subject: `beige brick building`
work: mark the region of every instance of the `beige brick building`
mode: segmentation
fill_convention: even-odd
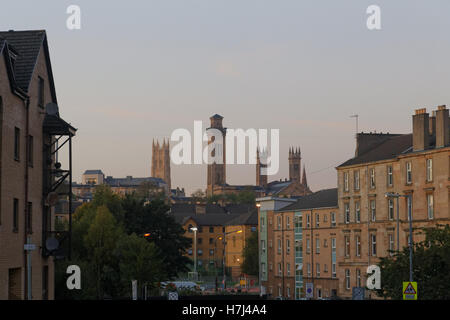
[[[339,214],[338,219],[338,245],[337,249],[338,261],[339,295],[346,298],[352,298],[352,287],[365,287],[367,266],[378,263],[380,257],[388,256],[391,250],[397,250],[397,239],[401,248],[408,245],[409,223],[407,212],[409,202],[406,197],[399,198],[399,228],[397,228],[397,199],[385,197],[386,192],[412,196],[412,212],[413,228],[450,223],[449,204],[450,157],[449,136],[449,110],[442,106],[431,116],[423,109],[418,109],[413,117],[413,133],[400,135],[361,133],[357,135],[357,145],[355,156],[338,167]],[[413,241],[421,241],[420,236],[413,232]],[[366,296],[374,298],[374,294],[366,291]]]
[[[53,211],[48,198],[44,196],[53,182],[49,172],[55,168],[54,157],[52,153],[55,130],[63,129],[72,130],[71,133],[59,131],[61,135],[68,134],[73,135],[76,130],[60,118],[57,108],[46,108],[47,103],[57,103],[47,40],[45,31],[9,31],[0,33],[0,209],[0,299],[40,299],[54,299],[54,269],[53,258],[45,248],[45,243],[54,225]],[[27,242],[36,246],[28,260],[24,246]]]

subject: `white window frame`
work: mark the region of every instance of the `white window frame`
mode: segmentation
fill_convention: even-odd
[[[345,287],[348,291],[350,288],[350,271],[349,269],[345,269]]]
[[[370,201],[370,205],[371,217],[371,221],[374,222],[376,221],[376,201],[377,200],[373,199],[371,200]]]
[[[347,192],[349,191],[349,174],[346,170],[346,172],[344,172],[344,191]]]
[[[427,215],[429,220],[435,219],[434,218],[434,197],[433,193],[429,193],[428,195],[427,193]]]
[[[356,244],[356,256],[359,257],[361,256],[361,236],[357,235],[355,240]]]
[[[376,234],[371,234],[370,237],[371,254],[371,256],[377,256],[377,251],[376,238]]]
[[[376,181],[375,172],[375,168],[370,168],[370,188],[372,189],[376,188]]]
[[[394,200],[392,198],[388,198],[388,219],[392,221],[393,219],[394,221]]]
[[[432,158],[428,158],[427,160],[426,158],[426,176],[427,182],[429,182],[433,181],[433,160]]]
[[[360,174],[359,170],[355,170],[354,173],[354,189],[356,190],[360,190]]]
[[[350,222],[350,203],[346,202],[345,204],[344,202],[344,219],[346,224],[349,224]]]
[[[361,202],[357,201],[355,203],[355,221],[356,223],[360,223],[361,221],[361,212],[360,203]]]
[[[412,182],[412,164],[409,160],[407,163],[406,161],[406,184],[411,184]]]
[[[394,186],[393,185],[393,167],[392,165],[388,165],[387,168],[387,185],[390,187]]]

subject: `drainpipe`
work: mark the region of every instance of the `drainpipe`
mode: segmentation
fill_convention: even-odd
[[[24,211],[25,215],[24,222],[24,247],[28,242],[27,218],[28,214],[28,193],[29,173],[28,169],[29,149],[29,138],[28,140],[29,132],[29,110],[30,100],[28,96],[24,101],[24,105],[26,110],[26,117],[25,140],[25,147],[26,149],[24,162],[25,170],[24,182],[25,186],[24,193]],[[24,295],[26,300],[31,300],[31,279],[30,275],[28,271],[30,268],[31,258],[28,262],[28,254],[32,254],[24,250],[24,269],[25,273],[24,290]]]

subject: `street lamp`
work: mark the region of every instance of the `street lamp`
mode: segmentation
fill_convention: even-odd
[[[398,193],[385,193],[385,197],[388,198],[397,198],[397,250],[400,251],[399,244],[399,209],[398,202],[400,197],[403,197],[407,199],[408,212],[409,226],[409,252],[410,268],[409,281],[412,282],[413,280],[413,250],[412,227],[412,199],[411,194],[408,194],[402,195]]]
[[[238,231],[224,232],[223,233],[223,290],[225,290],[226,276],[226,271],[225,267],[226,261],[226,235],[234,233],[238,233],[236,234],[242,233],[242,230],[236,230]]]
[[[197,246],[197,238],[196,233],[198,229],[196,228],[198,227],[191,227],[190,230],[192,230],[194,233],[194,272],[195,280],[197,280]]]

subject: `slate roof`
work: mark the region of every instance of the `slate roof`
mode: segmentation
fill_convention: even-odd
[[[382,160],[392,159],[402,154],[412,151],[412,134],[404,134],[402,135],[394,136],[390,137],[369,149],[369,150],[351,159],[350,159],[338,166],[338,168],[353,165],[374,162]]]
[[[104,173],[100,170],[87,170],[83,173],[86,174],[102,174]]]
[[[192,216],[187,216],[183,218],[182,223],[186,222],[190,218],[194,220],[199,226],[224,226],[230,221],[235,218],[239,217],[239,214],[234,214],[223,213],[219,214],[200,214]]]
[[[239,225],[258,225],[258,214],[257,210],[253,210],[255,211],[244,213],[245,214],[240,214],[236,217],[229,220],[226,224],[231,226],[234,225],[234,226]]]
[[[163,179],[152,177],[147,177],[137,178],[131,177],[121,178],[117,178],[109,177],[109,176],[104,179],[104,183],[108,184],[110,186],[121,186],[125,187],[138,186],[142,184],[144,182],[152,182],[156,184],[158,186],[165,183]]]
[[[338,197],[337,188],[333,188],[331,189],[327,189],[321,190],[309,195],[304,196],[298,199],[297,202],[291,204],[277,211],[285,211],[289,211],[303,209],[311,209],[322,208],[337,207],[338,203]]]
[[[18,55],[15,65],[15,80],[17,85],[27,93],[29,86],[40,50],[46,36],[45,30],[34,30],[32,31],[8,31],[0,32],[0,38],[2,38],[17,51]]]

